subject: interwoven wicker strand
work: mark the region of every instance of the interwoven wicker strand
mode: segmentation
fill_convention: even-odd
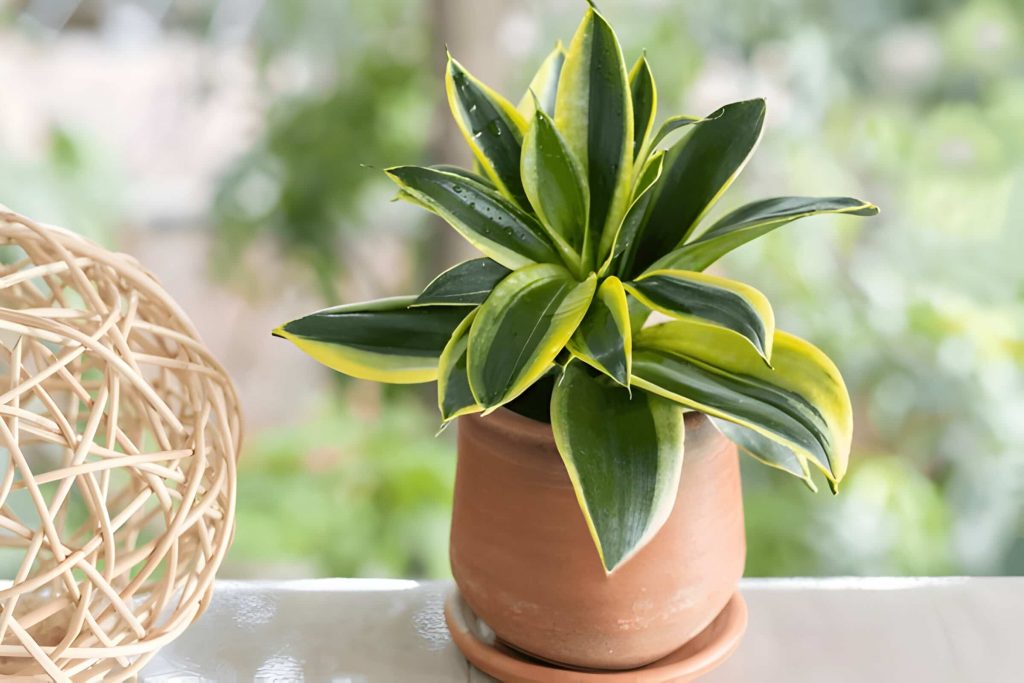
[[[0,568],[11,580],[0,585],[0,675],[68,681],[121,680],[135,675],[160,647],[176,637],[202,613],[211,598],[214,576],[233,534],[236,470],[241,422],[235,392],[227,375],[199,340],[194,326],[150,274],[128,255],[112,253],[68,231],[38,224],[0,207]]]

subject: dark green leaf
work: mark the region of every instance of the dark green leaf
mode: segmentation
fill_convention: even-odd
[[[682,467],[685,431],[682,410],[671,402],[642,391],[630,392],[601,377],[596,377],[580,361],[573,361],[566,368],[563,378],[556,384],[552,399],[551,420],[557,446],[565,464],[604,567],[610,573],[631,557],[663,526],[674,506]]]
[[[527,206],[519,174],[522,136],[525,130],[525,122],[515,107],[504,98],[473,77],[453,58],[449,57],[446,73],[446,87],[453,116],[480,165],[500,191],[523,207]]]
[[[414,383],[431,381],[436,379],[438,359],[455,329],[471,310],[466,307],[409,307],[414,297],[398,297],[328,308],[290,322],[276,329],[274,334],[290,341],[316,360],[340,372],[358,378],[391,383]]]
[[[584,319],[569,343],[569,349],[580,359],[604,373],[623,386],[629,386],[630,366],[632,346],[629,311],[626,298],[626,293],[620,280],[612,275],[604,280],[598,290]]]
[[[630,71],[629,78],[634,117],[634,146],[633,150],[634,160],[639,159],[652,129],[656,115],[657,103],[657,94],[655,81],[645,56],[641,56]]]
[[[432,281],[415,300],[412,306],[433,305],[476,305],[482,303],[494,287],[512,271],[489,258],[484,257],[463,262],[443,272]]]
[[[534,218],[491,189],[470,180],[464,175],[424,167],[405,166],[388,169],[387,173],[406,195],[445,220],[479,250],[505,267],[514,269],[533,263],[557,263],[561,260],[541,226]]]
[[[600,263],[604,256],[596,253],[605,232],[610,232],[612,238],[628,205],[632,175],[633,125],[632,103],[626,70],[621,50],[614,32],[602,16],[591,9],[586,14],[569,46],[557,93],[555,120],[570,149],[585,168],[590,197],[587,253],[584,257],[584,263]]]
[[[637,239],[636,256],[627,274],[631,277],[674,249],[688,237],[701,219],[733,181],[747,161],[760,137],[765,111],[764,100],[753,100],[728,105],[703,121],[667,152],[662,174],[652,191],[652,201]]]
[[[845,197],[779,197],[758,201],[745,205],[723,217],[697,239],[686,244],[658,260],[652,268],[675,268],[689,270],[703,270],[727,253],[790,222],[805,217],[824,214],[846,214],[860,216],[872,216],[878,213],[878,207],[862,200]]]
[[[740,282],[693,271],[658,270],[625,284],[630,293],[650,308],[676,318],[694,317],[718,325],[744,337],[762,357],[769,360],[775,327],[774,313],[766,297],[756,289]]]
[[[596,277],[592,276],[583,283],[578,282],[563,266],[539,264],[519,269],[504,279],[494,290],[480,309],[470,331],[468,370],[471,387],[477,402],[488,412],[516,397],[547,371],[576,329],[586,312],[596,288]]]

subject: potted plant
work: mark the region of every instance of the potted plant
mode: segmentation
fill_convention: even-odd
[[[459,451],[451,545],[452,572],[464,600],[507,644],[543,659],[579,668],[620,669],[641,666],[668,654],[707,627],[734,593],[743,568],[744,546],[737,449],[814,486],[815,469],[835,492],[847,468],[852,422],[850,399],[836,366],[814,345],[776,329],[772,308],[762,293],[747,285],[703,271],[728,252],[795,219],[828,213],[874,215],[876,206],[850,197],[781,197],[748,203],[699,231],[703,219],[744,166],[762,133],[766,104],[761,98],[729,104],[705,117],[673,116],[656,128],[657,90],[645,56],[628,69],[617,39],[607,21],[591,7],[566,49],[559,45],[543,63],[522,100],[515,106],[449,58],[445,80],[452,113],[476,159],[475,171],[446,166],[388,168],[402,198],[443,218],[484,255],[439,274],[420,294],[334,307],[294,320],[274,331],[319,361],[352,377],[392,383],[436,382],[442,423],[459,422]]]

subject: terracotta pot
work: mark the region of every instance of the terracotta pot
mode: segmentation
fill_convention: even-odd
[[[677,501],[668,521],[651,542],[609,576],[603,571],[548,425],[503,409],[487,417],[469,416],[459,419],[458,454],[450,553],[453,574],[464,601],[504,642],[538,658],[577,668],[625,669],[643,666],[673,652],[708,626],[735,592],[745,564],[745,541],[737,450],[700,413],[687,414],[684,464]]]

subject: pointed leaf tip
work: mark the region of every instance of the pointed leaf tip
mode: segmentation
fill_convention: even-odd
[[[618,39],[608,22],[591,7],[579,25],[568,47],[556,98],[555,121],[569,148],[582,165],[590,191],[588,225],[583,260],[588,266],[602,263],[607,254],[600,253],[600,247],[609,245],[628,205],[633,157],[633,112],[626,69]]]
[[[769,370],[743,346],[747,342],[723,328],[684,320],[678,320],[643,329],[634,339],[633,384],[689,407],[756,432],[761,440],[768,440],[797,455],[788,457],[789,462],[807,462],[818,468],[833,485],[842,479],[847,469],[852,437],[853,418],[849,395],[838,369],[819,349],[796,337],[777,330],[772,353],[774,369]],[[726,434],[741,446],[771,462],[780,463],[782,450],[763,448],[764,444],[744,441],[742,434]],[[802,477],[802,467],[786,466],[787,471]]]
[[[467,307],[444,306],[409,308],[415,297],[395,297],[324,309],[289,322],[274,330],[312,358],[335,370],[356,378],[389,383],[416,383],[436,380],[438,358],[453,331],[469,312]]]
[[[475,77],[454,59],[450,59],[445,74],[445,86],[451,112],[466,142],[483,171],[500,192],[521,207],[527,206],[519,175],[519,164],[522,136],[525,131],[526,125],[521,113],[502,96]]]
[[[657,533],[668,518],[674,505],[684,454],[684,430],[682,410],[670,401],[639,391],[630,396],[628,392],[591,372],[580,361],[572,361],[552,394],[552,428],[557,446],[568,473],[586,523],[606,573],[610,574],[625,563]]]
[[[585,318],[567,346],[574,356],[603,373],[630,392],[630,382],[632,346],[632,338],[626,294],[620,279],[610,275],[599,287]]]

